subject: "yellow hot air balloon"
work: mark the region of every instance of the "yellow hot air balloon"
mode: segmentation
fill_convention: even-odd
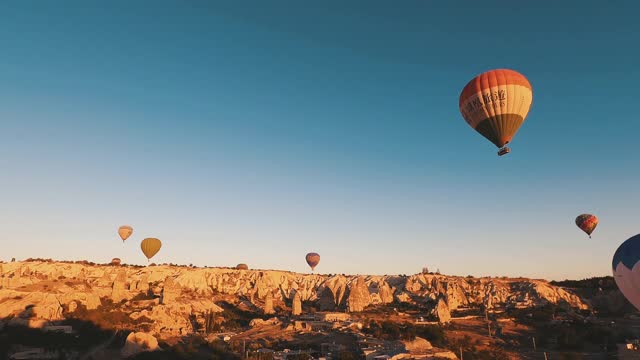
[[[142,251],[144,254],[148,259],[149,260],[158,253],[162,245],[161,241],[159,239],[155,238],[145,238],[141,243],[141,247]]]
[[[511,151],[506,145],[510,143],[527,117],[533,101],[533,92],[531,84],[525,76],[516,71],[507,69],[499,69],[489,71],[479,75],[470,81],[464,88],[459,99],[459,105],[462,115],[469,125],[479,133],[501,149],[497,154],[501,156]]]
[[[121,238],[123,242],[129,238],[133,232],[133,228],[131,226],[127,225],[122,225],[124,226],[120,226],[118,230],[118,233]]]

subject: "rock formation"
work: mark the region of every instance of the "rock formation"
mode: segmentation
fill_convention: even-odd
[[[144,293],[148,293],[150,288],[149,285],[149,275],[145,272],[140,278],[135,284],[136,284],[135,290],[138,292]]]
[[[159,349],[158,340],[153,336],[145,333],[139,332],[133,332],[128,335],[124,346],[121,351],[122,357],[131,357],[142,352],[155,351]]]
[[[77,302],[75,301],[71,301],[67,306],[67,312],[69,313],[73,313],[77,310],[78,306]]]
[[[381,286],[379,288],[379,295],[382,303],[385,304],[392,303],[394,300],[394,289],[390,287],[388,283],[387,282],[383,282]]]
[[[349,312],[359,312],[363,311],[365,307],[371,304],[371,298],[369,290],[365,281],[361,278],[356,278],[351,285],[348,299],[347,300],[347,308]]]
[[[14,262],[2,264],[0,298],[0,318],[12,315],[17,317],[28,305],[35,304],[35,317],[49,321],[62,319],[65,311],[72,312],[80,307],[90,310],[97,309],[103,299],[112,299],[116,304],[142,293],[154,294],[162,300],[142,300],[139,308],[125,309],[131,318],[146,324],[156,334],[178,334],[194,331],[190,318],[202,318],[206,312],[223,312],[213,301],[237,301],[254,293],[254,300],[261,304],[264,298],[264,313],[272,313],[275,302],[292,304],[292,314],[302,314],[302,301],[309,301],[324,311],[345,310],[358,313],[371,305],[401,302],[419,305],[432,304],[432,309],[441,321],[447,321],[451,311],[461,306],[508,307],[527,308],[551,303],[579,309],[588,309],[588,305],[577,295],[542,280],[495,278],[467,278],[434,274],[418,274],[410,276],[358,276],[303,274],[282,271],[242,270],[215,268],[186,268],[162,265],[142,268],[123,265],[119,267],[73,263],[37,262]],[[126,307],[137,301],[129,301],[119,306]]]
[[[292,306],[292,315],[295,316],[300,315],[302,312],[302,306],[300,294],[297,290],[295,293],[293,297]]]
[[[13,271],[9,270],[3,275],[2,280],[2,288],[9,289],[17,288],[23,285],[25,285],[22,278],[22,267],[18,267],[13,269]]]
[[[419,337],[415,337],[415,339],[410,341],[403,341],[406,350],[412,352],[416,352],[422,350],[428,350],[433,348],[432,344],[427,340]]]
[[[86,269],[82,268],[81,270],[74,278],[78,280],[85,281],[87,276],[86,275],[87,272]]]
[[[434,311],[438,319],[439,323],[444,324],[448,323],[450,321],[451,317],[449,307],[444,297],[440,297],[437,301]]]
[[[318,298],[318,304],[321,311],[334,311],[336,307],[336,301],[335,296],[332,290],[328,287],[324,287]]]
[[[273,302],[273,295],[271,291],[268,291],[265,298],[264,313],[267,314],[272,314],[276,311],[274,311]]]
[[[97,280],[97,284],[101,286],[108,286],[113,283],[111,283],[111,278],[110,273],[106,270],[104,270],[101,277]]]
[[[277,325],[281,324],[280,320],[278,318],[274,317],[267,320],[259,319],[252,319],[249,324],[250,327],[257,327],[271,325]]]
[[[118,273],[114,282],[113,281],[111,298],[114,303],[118,303],[128,298],[128,293],[126,288],[127,272],[123,269],[118,272]]]
[[[176,283],[172,277],[167,277],[164,282],[164,286],[162,292],[162,298],[161,303],[166,305],[174,302],[180,297],[181,293],[181,289],[180,285]]]

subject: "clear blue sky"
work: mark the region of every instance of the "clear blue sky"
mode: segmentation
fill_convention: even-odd
[[[303,255],[312,250],[322,255],[319,273],[412,274],[425,265],[451,275],[510,275],[555,279],[610,275],[611,257],[619,244],[640,231],[640,161],[637,141],[640,25],[638,1],[546,1],[514,3],[499,1],[362,1],[171,1],[47,2],[26,0],[2,3],[0,12],[0,259],[42,257],[107,261],[116,256],[130,263],[147,263],[138,246],[143,237],[159,237],[165,245],[153,261],[229,267],[243,261],[256,268],[308,271]],[[469,127],[458,111],[459,92],[470,79],[483,71],[503,67],[516,69],[530,78],[535,92],[532,110],[505,157],[496,156],[496,147]],[[576,214],[594,212],[602,220],[591,241],[573,224]],[[123,246],[115,231],[124,223],[136,228],[133,237]]]

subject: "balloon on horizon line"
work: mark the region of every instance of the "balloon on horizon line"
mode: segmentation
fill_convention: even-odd
[[[640,311],[640,267],[638,264],[640,261],[640,234],[637,234],[621,244],[613,255],[612,268],[615,282],[621,292],[634,307]]]
[[[118,230],[118,233],[121,238],[123,242],[123,243],[130,237],[133,232],[133,228],[131,226],[127,225],[122,225],[124,226],[120,226]]]
[[[599,220],[597,216],[590,214],[581,214],[576,217],[575,222],[578,227],[583,231],[591,238],[591,235],[596,228],[599,222]]]
[[[524,75],[514,70],[506,69],[495,69],[483,73],[470,80],[462,91],[459,98],[459,109],[466,122],[475,130],[499,148],[498,155],[503,156],[511,151],[507,146],[513,139],[526,119],[533,101],[533,92],[531,83]]]
[[[153,257],[158,253],[162,246],[162,242],[159,239],[155,238],[145,238],[141,243],[141,249],[144,254],[148,259],[149,261]]]
[[[308,265],[311,267],[312,271],[314,271],[315,267],[319,264],[320,259],[320,255],[316,253],[310,252],[312,253],[308,253],[305,257],[305,259]]]
[[[249,269],[247,264],[241,263],[236,266],[237,271],[238,270],[247,270]]]

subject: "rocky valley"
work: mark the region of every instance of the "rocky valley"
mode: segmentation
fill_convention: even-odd
[[[291,335],[327,331],[361,336],[374,319],[406,319],[398,322],[416,322],[434,326],[444,326],[452,321],[452,316],[470,311],[492,313],[555,306],[571,313],[590,312],[590,303],[574,293],[545,281],[519,278],[467,278],[428,273],[411,275],[367,276],[304,274],[272,270],[250,270],[227,268],[200,268],[166,265],[138,266],[116,265],[98,265],[81,262],[24,261],[0,264],[0,315],[4,326],[17,326],[45,330],[75,319],[92,323],[106,330],[126,332],[129,336],[120,352],[120,356],[137,354],[131,343],[146,343],[141,349],[159,349],[158,341],[168,344],[177,344],[186,337],[198,335],[201,339],[251,340],[255,349],[242,349],[240,353],[271,346],[287,333]]]

